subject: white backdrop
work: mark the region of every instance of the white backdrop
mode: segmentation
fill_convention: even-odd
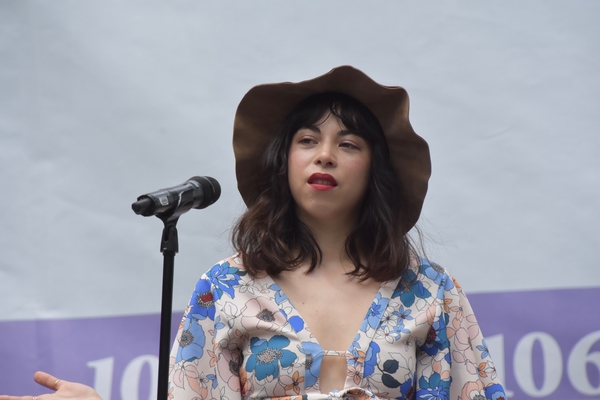
[[[600,233],[600,112],[600,2],[532,1],[418,3],[405,1],[337,1],[313,2],[269,1],[5,1],[0,2],[0,251],[0,329],[18,321],[40,321],[153,314],[159,312],[162,259],[159,249],[161,221],[137,216],[129,208],[138,195],[182,182],[194,175],[214,176],[222,185],[222,199],[206,210],[187,213],[179,222],[180,252],[176,258],[174,309],[183,310],[197,278],[215,262],[231,253],[228,228],[244,207],[236,188],[231,141],[233,116],[239,100],[250,87],[261,83],[310,79],[342,64],[354,65],[382,84],[405,86],[411,97],[411,120],[415,130],[431,144],[433,173],[420,225],[428,237],[428,255],[451,271],[468,293],[531,292],[557,289],[600,288],[600,270],[595,258]],[[0,369],[34,365],[34,361],[8,359],[0,331]],[[597,369],[591,372],[592,387],[598,387]],[[533,304],[531,313],[547,304]],[[497,309],[482,310],[493,315]]]

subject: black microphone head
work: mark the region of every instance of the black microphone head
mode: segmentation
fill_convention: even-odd
[[[205,176],[197,176],[189,179],[196,181],[201,187],[203,191],[203,198],[200,204],[193,208],[200,209],[205,208],[215,203],[219,198],[221,193],[221,189],[220,185],[217,180],[211,177]]]

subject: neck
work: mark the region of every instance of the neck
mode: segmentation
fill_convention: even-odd
[[[349,271],[353,269],[353,265],[346,252],[345,245],[347,237],[351,233],[355,226],[355,219],[350,218],[336,221],[326,220],[309,220],[302,218],[303,222],[309,226],[318,245],[322,253],[322,257],[319,269],[331,269]]]

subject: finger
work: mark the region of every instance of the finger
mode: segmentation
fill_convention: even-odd
[[[45,387],[53,390],[57,390],[60,385],[63,381],[43,371],[39,371],[34,374],[34,380],[39,384]]]
[[[34,397],[32,396],[14,396],[4,395],[0,395],[0,400],[31,400],[35,399],[38,400]]]

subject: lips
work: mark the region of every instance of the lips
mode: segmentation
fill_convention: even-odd
[[[328,174],[314,173],[309,177],[308,183],[312,188],[321,191],[325,191],[334,189],[338,185],[334,177]]]

